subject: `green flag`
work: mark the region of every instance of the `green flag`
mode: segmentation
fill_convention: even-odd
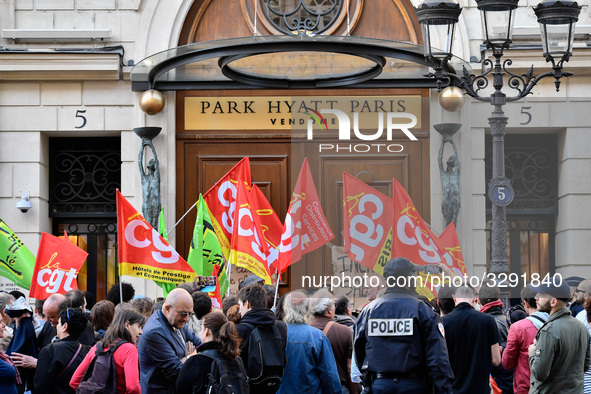
[[[28,249],[18,237],[7,225],[1,218],[0,221],[0,275],[11,280],[20,287],[26,289],[30,289],[33,271],[35,266],[35,257]]]
[[[197,216],[187,262],[193,269],[197,275],[206,276],[211,276],[213,271],[214,264],[219,266],[218,281],[220,285],[220,294],[225,294],[230,284],[226,272],[226,265],[223,259],[222,250],[214,229],[207,204],[200,193],[198,204]]]
[[[168,242],[168,237],[167,232],[164,215],[164,207],[161,207],[161,209],[158,226],[158,231],[162,238]],[[176,284],[167,282],[160,282],[156,281],[157,285],[163,289],[163,295],[166,299],[166,297],[170,291],[176,288]]]

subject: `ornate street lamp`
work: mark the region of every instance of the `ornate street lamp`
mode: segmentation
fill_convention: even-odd
[[[553,71],[533,76],[533,65],[526,74],[518,75],[506,69],[513,63],[509,58],[501,62],[503,51],[510,47],[515,14],[519,0],[476,0],[477,6],[481,13],[484,36],[484,44],[491,50],[495,60],[485,59],[483,63],[485,70],[482,74],[476,75],[469,73],[465,68],[462,77],[444,71],[446,63],[452,56],[453,31],[462,10],[455,0],[427,0],[416,8],[418,21],[422,25],[426,59],[430,62],[434,72],[428,75],[437,79],[439,86],[448,85],[458,86],[464,90],[466,94],[480,101],[487,102],[494,106],[493,114],[488,118],[493,139],[493,169],[488,194],[492,202],[491,272],[497,274],[504,273],[509,274],[509,264],[507,259],[506,222],[506,207],[513,200],[514,194],[510,183],[505,174],[504,139],[507,121],[502,108],[508,102],[519,100],[530,94],[532,89],[543,77],[554,77],[556,90],[559,90],[561,77],[574,75],[562,70],[564,62],[568,61],[572,53],[574,30],[581,8],[575,1],[543,0],[534,10],[540,26],[545,60],[552,64]],[[515,93],[508,97],[502,90],[504,86],[503,75],[508,75],[507,85]],[[488,86],[491,77],[494,90],[490,95],[481,95]],[[443,40],[443,49],[437,49],[432,47],[438,38]]]

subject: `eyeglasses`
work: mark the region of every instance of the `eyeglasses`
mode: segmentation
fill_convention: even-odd
[[[171,305],[171,308],[175,310],[177,314],[179,314],[180,317],[184,319],[185,318],[188,316],[191,317],[194,315],[194,312],[179,312],[175,307]]]

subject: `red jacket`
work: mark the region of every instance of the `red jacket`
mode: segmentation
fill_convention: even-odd
[[[113,357],[115,364],[117,376],[117,392],[122,393],[141,394],[139,378],[139,368],[138,351],[136,346],[130,343],[124,343],[114,352]],[[70,381],[70,387],[77,389],[81,381],[86,370],[91,362],[96,356],[96,344],[90,350],[82,362],[75,371]]]
[[[514,394],[525,394],[529,393],[530,385],[530,370],[528,358],[528,348],[533,342],[536,337],[538,330],[530,320],[523,319],[511,325],[509,331],[506,347],[502,355],[502,367],[508,370],[515,367],[513,384]]]

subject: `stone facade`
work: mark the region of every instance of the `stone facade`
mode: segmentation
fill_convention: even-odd
[[[21,238],[35,255],[42,232],[51,232],[51,220],[49,216],[48,138],[60,136],[121,136],[121,183],[123,193],[135,207],[141,207],[141,187],[136,158],[141,144],[131,129],[138,126],[161,126],[164,131],[155,140],[161,167],[161,191],[167,218],[175,218],[175,94],[166,92],[167,105],[160,115],[149,117],[139,109],[139,93],[132,92],[129,76],[133,64],[157,52],[175,47],[192,0],[9,0],[0,2],[0,174],[3,181],[0,187],[0,216]],[[555,251],[556,271],[564,276],[575,275],[589,277],[587,256],[591,255],[591,219],[588,208],[591,204],[591,124],[587,116],[590,103],[591,71],[588,67],[591,51],[588,47],[591,19],[588,8],[583,8],[576,32],[574,57],[565,67],[576,75],[563,81],[561,91],[556,93],[551,79],[543,80],[526,100],[506,105],[505,112],[509,118],[508,133],[552,133],[558,135],[558,212],[555,229]],[[455,138],[460,152],[462,208],[459,215],[458,232],[469,272],[480,275],[486,270],[486,186],[484,173],[485,141],[491,106],[469,100],[459,113],[449,113],[439,108],[437,91],[431,91],[431,124],[460,121],[464,126]],[[475,71],[480,69],[481,41],[480,17],[474,0],[461,1],[464,8],[457,31],[456,55],[470,61]],[[441,138],[433,129],[431,133],[431,224],[437,232],[443,229],[441,210],[441,189],[436,158]],[[539,30],[531,8],[538,1],[528,0],[518,8],[514,42],[539,44]],[[514,60],[512,70],[523,72],[533,63],[538,72],[549,70],[539,49],[508,50],[508,56]],[[14,208],[22,193],[30,193],[33,207],[26,215]],[[155,284],[129,277],[141,294],[156,294]],[[523,106],[531,107],[532,121],[523,126]],[[77,111],[85,111],[86,124],[81,128]],[[122,47],[115,52],[105,50],[104,45]],[[174,232],[169,239],[174,246]]]

